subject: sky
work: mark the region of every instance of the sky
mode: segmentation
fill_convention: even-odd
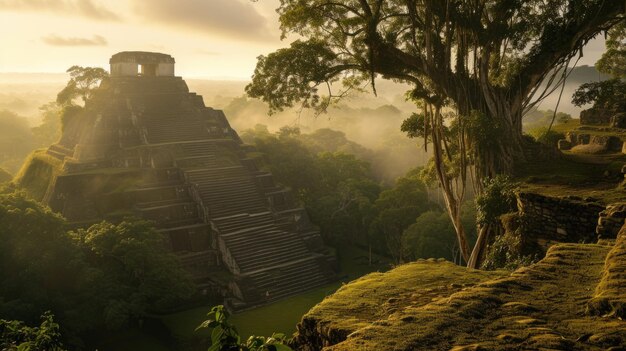
[[[110,56],[121,51],[150,51],[168,53],[176,59],[176,75],[192,78],[235,80],[248,80],[253,73],[257,56],[268,53],[289,45],[289,38],[281,42],[276,10],[280,0],[29,0],[0,0],[0,73],[27,72],[40,73],[44,72],[61,73],[73,65],[102,67],[107,69]],[[599,38],[588,44],[579,65],[593,65],[604,50],[604,41]]]
[[[17,72],[42,72],[61,73],[72,65],[108,67],[108,58],[119,51],[150,51],[171,54],[176,60],[176,73],[185,77],[248,80],[254,70],[257,55],[266,54],[288,45],[289,41],[281,41],[276,11],[278,0],[161,0],[0,0],[0,73]]]

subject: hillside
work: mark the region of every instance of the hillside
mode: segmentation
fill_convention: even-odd
[[[509,275],[499,272],[467,272],[446,262],[418,262],[399,267],[387,273],[371,274],[345,286],[306,314],[298,327],[297,342],[300,350],[316,350],[322,345],[328,350],[506,350],[515,349],[586,350],[621,350],[626,340],[625,304],[626,230],[624,225],[616,242],[608,241],[597,244],[559,244],[551,247],[544,259],[532,266],[520,269]],[[383,294],[379,293],[375,286],[394,286]],[[410,274],[414,280],[402,279]],[[356,303],[355,295],[363,299]]]

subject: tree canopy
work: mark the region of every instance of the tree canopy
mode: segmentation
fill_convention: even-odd
[[[83,67],[75,65],[66,70],[70,75],[70,79],[65,88],[58,93],[56,102],[61,106],[71,105],[75,99],[80,98],[85,102],[91,97],[93,91],[104,78],[108,77],[108,72],[102,68],[96,67]]]
[[[144,316],[150,311],[158,310],[190,296],[195,290],[191,279],[161,242],[161,238],[149,224],[143,221],[128,220],[116,225],[105,222],[74,232],[67,232],[67,222],[61,217],[19,191],[12,191],[11,186],[0,190],[0,277],[0,315],[4,318],[23,321],[29,324],[35,323],[44,311],[51,311],[57,316],[65,337],[76,342],[82,334],[96,329],[117,330]]]
[[[607,30],[624,20],[624,2],[599,0],[405,0],[304,0],[296,1],[282,0],[278,9],[283,37],[292,34],[299,36],[289,47],[259,58],[251,83],[245,90],[250,96],[259,97],[268,102],[271,111],[277,111],[297,103],[322,110],[354,89],[362,89],[369,83],[375,93],[375,80],[378,76],[411,84],[413,88],[408,96],[417,103],[424,137],[432,147],[437,178],[444,193],[448,212],[454,224],[464,260],[469,261],[470,249],[461,224],[461,208],[464,198],[468,166],[475,171],[475,185],[480,192],[482,179],[513,171],[516,162],[525,160],[523,149],[526,141],[522,136],[522,115],[544,98],[567,77],[564,73],[571,60],[582,53],[583,46],[600,32]],[[458,172],[447,173],[446,164],[456,163]]]

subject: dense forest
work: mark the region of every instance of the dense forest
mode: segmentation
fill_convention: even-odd
[[[350,1],[302,0],[277,3],[277,20],[289,46],[258,57],[250,82],[184,81],[174,74],[174,57],[161,53],[126,50],[110,57],[111,71],[98,67],[72,65],[61,82],[39,82],[44,92],[9,84],[0,96],[0,349],[5,350],[72,350],[111,349],[287,351],[391,349],[396,350],[621,349],[626,342],[626,103],[626,25],[624,2],[588,1]],[[604,32],[606,50],[595,66],[577,67],[587,44]]]

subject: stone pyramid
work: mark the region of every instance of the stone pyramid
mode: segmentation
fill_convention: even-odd
[[[174,75],[174,59],[166,54],[142,52],[121,52],[111,57],[111,76],[104,80],[82,110],[66,118],[62,138],[58,143],[35,154],[23,170],[20,183],[56,211],[61,213],[76,226],[85,226],[102,220],[119,221],[130,215],[154,221],[171,248],[204,288],[220,294],[235,307],[247,307],[266,303],[328,283],[335,278],[335,261],[325,251],[318,229],[309,222],[306,212],[297,204],[289,190],[274,183],[272,174],[259,168],[260,163],[250,156],[255,150],[244,144],[229,124],[223,112],[205,106],[202,97],[190,92],[184,80]]]

